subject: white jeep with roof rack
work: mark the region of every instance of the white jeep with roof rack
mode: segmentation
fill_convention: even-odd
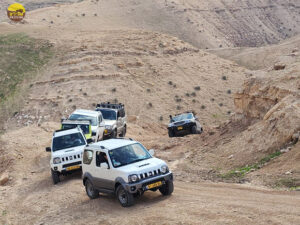
[[[149,151],[140,143],[130,139],[112,139],[103,141],[86,146],[84,150],[83,157],[82,171],[83,173],[83,183],[86,189],[87,195],[92,199],[99,197],[99,192],[106,193],[115,194],[123,207],[131,206],[134,202],[134,197],[141,195],[148,190],[154,191],[158,190],[164,195],[170,195],[173,191],[173,175],[164,161],[152,156],[154,153],[153,149]]]
[[[124,104],[120,103],[116,104],[108,102],[104,102],[96,105],[96,111],[100,111],[101,112],[105,122],[105,126],[104,137],[116,138],[119,134],[120,137],[125,137],[127,128],[127,118],[126,116]]]
[[[81,169],[82,160],[82,156],[84,148],[87,144],[86,139],[81,129],[78,126],[77,128],[66,130],[59,130],[54,132],[53,134],[51,147],[47,147],[46,150],[47,152],[51,152],[51,157],[50,162],[52,179],[54,184],[60,183],[60,175],[66,175],[75,171]]]

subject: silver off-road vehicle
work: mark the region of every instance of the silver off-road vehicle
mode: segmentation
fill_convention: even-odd
[[[124,104],[118,103],[120,104],[115,104],[108,102],[97,104],[96,111],[100,111],[104,119],[105,125],[104,135],[104,139],[111,138],[115,138],[119,135],[120,137],[124,137],[126,135],[127,123],[127,119],[125,111]]]

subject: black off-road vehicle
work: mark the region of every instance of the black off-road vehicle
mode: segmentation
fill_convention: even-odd
[[[203,132],[203,129],[198,119],[194,114],[193,112],[184,112],[186,113],[179,114],[174,116],[174,117],[170,115],[170,122],[168,126],[168,133],[169,137],[181,136],[189,134],[199,134]]]

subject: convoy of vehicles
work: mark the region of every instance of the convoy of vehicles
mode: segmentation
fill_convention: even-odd
[[[126,134],[127,122],[127,118],[125,112],[124,104],[115,104],[108,102],[104,103],[101,103],[97,105],[96,111],[100,111],[101,112],[105,122],[105,129],[104,134],[105,138],[115,138],[119,135],[120,137],[124,137]]]
[[[154,157],[154,150],[148,150],[140,143],[131,139],[117,138],[117,136],[123,137],[126,135],[127,121],[124,105],[105,102],[97,105],[95,111],[79,109],[74,111],[67,120],[61,120],[61,130],[57,130],[53,134],[51,146],[46,148],[46,152],[51,152],[50,163],[52,179],[54,184],[60,183],[60,176],[69,174],[75,171],[82,170],[82,176],[87,195],[92,199],[98,197],[99,192],[106,193],[115,194],[122,206],[126,207],[134,204],[134,198],[141,195],[148,190],[155,191],[159,190],[164,195],[170,195],[173,191],[173,175],[164,161]],[[191,111],[171,117],[168,127],[168,131],[169,137],[181,136],[187,134],[193,134],[202,133],[203,129],[197,118]]]
[[[194,114],[193,112],[187,112],[185,113],[179,114],[175,116],[174,117],[170,115],[170,122],[168,126],[168,133],[169,137],[184,136],[182,135],[191,134],[200,134],[204,131],[198,119]]]
[[[134,197],[142,194],[147,190],[155,191],[159,190],[164,195],[170,195],[173,191],[173,176],[166,163],[158,158],[153,157],[154,151],[152,150],[148,152],[146,148],[143,145],[136,141],[124,139],[110,139],[86,146],[84,150],[82,167],[83,173],[83,183],[85,186],[87,195],[92,199],[97,198],[100,192],[114,194],[116,195],[121,205],[124,207],[130,206],[134,204]]]

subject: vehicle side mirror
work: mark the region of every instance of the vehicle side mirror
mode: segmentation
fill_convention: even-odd
[[[89,139],[87,139],[87,143],[89,144],[93,142],[93,139],[91,138]]]
[[[107,163],[105,162],[103,163],[102,164],[101,162],[100,167],[104,169],[109,169],[109,167]]]
[[[51,147],[46,147],[46,152],[51,152]]]
[[[154,156],[155,152],[154,149],[150,149],[149,152],[151,156]]]

